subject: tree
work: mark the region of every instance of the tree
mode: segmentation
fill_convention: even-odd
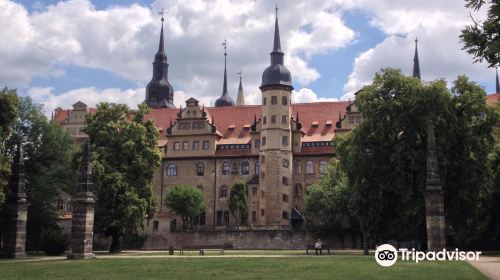
[[[192,186],[184,185],[174,185],[168,192],[165,198],[165,205],[170,209],[177,215],[181,216],[183,228],[185,230],[189,228],[193,228],[193,220],[205,210],[206,206],[204,199],[204,196],[202,191]]]
[[[468,25],[461,32],[460,38],[464,45],[463,49],[474,56],[475,62],[480,62],[484,60],[488,62],[490,67],[500,66],[500,2],[496,0],[489,0],[489,6],[487,14],[487,19],[483,22],[475,21],[471,14],[473,25]],[[486,0],[465,0],[466,4],[465,6],[475,11],[478,11],[486,4]]]
[[[76,171],[71,168],[71,162],[75,149],[74,141],[70,134],[65,131],[59,126],[49,121],[43,113],[42,105],[33,103],[29,97],[20,98],[19,109],[19,115],[12,127],[12,133],[4,142],[4,147],[2,154],[9,159],[13,154],[18,144],[22,142],[25,158],[26,188],[28,204],[27,239],[27,249],[39,249],[40,237],[44,231],[53,230],[58,230],[56,201],[61,191],[69,191],[75,183],[73,179]]]
[[[95,214],[95,228],[113,239],[109,251],[115,253],[121,252],[121,236],[137,234],[137,230],[142,224],[144,217],[150,217],[156,212],[156,203],[152,186],[154,173],[160,165],[161,152],[157,145],[159,133],[153,122],[144,120],[144,116],[147,112],[147,107],[139,104],[139,109],[135,111],[129,109],[126,105],[120,104],[100,103],[97,107],[96,115],[86,115],[87,126],[85,130],[89,136],[92,150],[93,181],[97,198]]]
[[[418,79],[403,76],[399,70],[386,69],[376,74],[372,84],[365,87],[356,99],[356,104],[365,120],[347,136],[334,139],[334,143],[342,168],[346,173],[351,191],[351,208],[359,223],[365,240],[382,241],[392,240],[407,241],[417,241],[424,245],[426,236],[424,198],[423,193],[426,181],[426,128],[429,122],[434,122],[436,129],[438,156],[445,198],[445,211],[449,244],[463,244],[467,236],[474,233],[478,225],[477,212],[481,195],[491,188],[491,168],[489,168],[487,157],[492,147],[492,127],[495,121],[485,103],[485,94],[483,89],[463,76],[458,78],[450,92],[442,79],[424,84]]]
[[[19,99],[15,89],[9,89],[6,87],[0,91],[0,151],[4,150],[3,144],[5,139],[9,136],[11,129],[12,125],[16,119],[18,114],[19,104]],[[2,205],[5,199],[5,194],[4,189],[8,183],[7,180],[10,174],[11,165],[8,158],[2,153],[0,153],[0,206]]]
[[[246,217],[247,213],[248,205],[248,198],[247,189],[244,183],[240,182],[236,182],[231,188],[230,193],[228,204],[231,214],[235,217],[237,221],[237,225],[239,225],[243,217]]]
[[[338,159],[332,159],[325,173],[318,182],[311,185],[308,189],[309,193],[305,196],[305,202],[306,206],[305,210],[308,220],[321,230],[342,232],[343,222],[347,219],[350,223],[352,227],[356,227],[356,223],[349,206],[350,200],[350,191],[353,190],[347,186],[347,178],[340,166]]]

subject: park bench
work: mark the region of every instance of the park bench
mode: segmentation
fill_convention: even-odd
[[[309,250],[313,250],[311,251],[315,252],[315,244],[310,244],[306,245],[306,252],[307,256],[309,254]],[[324,252],[326,251],[329,256],[330,254],[330,249],[328,244],[323,243],[322,246],[322,252]]]
[[[184,255],[184,251],[199,251],[199,255],[205,255],[203,254],[207,251],[217,251],[222,255],[224,255],[224,251],[225,245],[185,245],[187,246],[182,246],[180,250],[180,255]]]

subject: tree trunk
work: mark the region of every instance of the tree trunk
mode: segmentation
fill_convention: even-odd
[[[114,254],[121,253],[121,245],[120,236],[118,235],[112,235],[112,241],[109,252]]]
[[[363,232],[363,251],[364,255],[368,255],[369,253],[369,246],[368,241],[369,243],[368,234],[365,232]]]

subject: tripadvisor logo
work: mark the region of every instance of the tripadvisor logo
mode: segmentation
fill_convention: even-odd
[[[398,253],[400,254],[401,260],[406,261],[414,261],[418,263],[425,260],[430,261],[442,261],[447,260],[452,261],[479,260],[479,256],[481,255],[482,251],[469,251],[467,252],[456,249],[452,251],[448,251],[444,249],[440,251],[430,251],[426,252],[420,251],[404,249],[400,249],[399,251],[393,246],[389,244],[384,244],[377,247],[375,254],[375,259],[378,264],[382,266],[387,267],[391,266],[395,264],[398,258]]]

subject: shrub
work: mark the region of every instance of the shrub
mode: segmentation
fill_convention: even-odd
[[[60,255],[65,252],[69,245],[69,235],[65,234],[59,229],[48,229],[43,231],[41,235],[41,241],[42,249],[46,254],[51,256]]]

